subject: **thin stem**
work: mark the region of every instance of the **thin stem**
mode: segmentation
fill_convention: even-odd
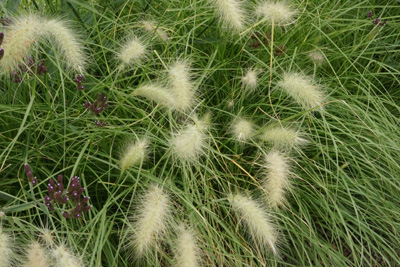
[[[274,38],[274,32],[275,24],[273,19],[272,21],[271,39],[270,42],[270,78],[268,88],[268,96],[271,107],[273,111],[274,115],[278,121],[279,123],[279,119],[274,108],[272,104],[271,95],[272,74],[273,66],[273,56]]]

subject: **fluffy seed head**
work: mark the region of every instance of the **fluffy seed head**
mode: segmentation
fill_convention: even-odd
[[[195,99],[195,89],[193,84],[191,80],[191,71],[190,64],[186,61],[177,60],[168,70],[170,85],[171,92],[173,96],[174,101],[175,109],[183,111],[186,111],[193,107]]]
[[[83,49],[83,44],[79,40],[74,31],[72,31],[68,25],[64,21],[56,19],[51,19],[45,21],[44,25],[39,26],[44,29],[45,29],[45,33],[49,35],[54,42],[58,47],[58,49],[61,53],[65,59],[69,68],[79,73],[83,73],[86,63],[86,56]]]
[[[255,91],[253,90],[257,87],[258,81],[258,71],[251,68],[247,70],[245,74],[242,78],[242,84],[245,89],[249,91]]]
[[[64,245],[59,245],[61,246],[58,246],[52,250],[52,255],[56,262],[55,266],[64,267],[83,267],[83,264],[81,260],[70,252]]]
[[[170,144],[172,152],[177,158],[183,161],[188,161],[188,162],[196,160],[205,153],[205,149],[208,143],[208,136],[207,132],[209,125],[209,117],[204,117],[200,120],[198,119],[194,119],[194,123],[187,125],[184,129],[173,136],[170,141]]]
[[[315,51],[311,51],[308,55],[310,59],[314,61],[317,65],[321,65],[325,62],[325,58],[323,54],[320,51],[316,50]]]
[[[247,140],[253,136],[254,132],[254,126],[252,122],[243,118],[237,117],[233,122],[231,127],[231,131],[235,139],[242,142]]]
[[[282,80],[277,83],[277,86],[283,89],[288,94],[305,109],[309,109],[317,107],[322,104],[324,99],[324,95],[319,86],[309,77],[299,73],[284,73]]]
[[[144,30],[150,33],[154,33],[154,30],[158,36],[164,41],[168,41],[169,38],[167,33],[161,28],[160,28],[156,22],[152,21],[142,21],[142,23]]]
[[[10,236],[4,232],[1,226],[0,227],[0,267],[7,267],[11,266],[13,253],[12,248],[12,240]]]
[[[122,63],[120,67],[124,67],[137,62],[144,57],[145,57],[146,51],[146,46],[140,40],[140,39],[135,36],[132,36],[121,48],[117,54],[117,56],[118,60]]]
[[[175,266],[180,267],[195,267],[200,266],[200,250],[197,243],[196,236],[193,230],[186,228],[184,224],[181,224],[178,229],[178,236],[175,245]]]
[[[272,151],[268,153],[265,159],[265,163],[263,167],[265,168],[265,177],[262,183],[263,188],[266,194],[266,198],[268,205],[272,208],[276,208],[284,205],[286,201],[285,196],[286,192],[290,189],[290,182],[289,178],[290,172],[290,167],[287,159],[284,154],[277,151]]]
[[[50,266],[48,257],[45,250],[44,250],[38,242],[33,242],[29,247],[26,252],[26,255],[27,259],[25,264],[23,265],[26,267],[46,267]]]
[[[149,143],[148,139],[142,139],[134,142],[129,143],[126,147],[125,145],[125,150],[122,155],[121,158],[120,162],[121,172],[124,172],[126,169],[136,165],[140,165],[141,163],[145,158],[147,154],[147,150]]]
[[[257,202],[248,197],[242,195],[239,193],[235,195],[232,194],[228,196],[228,200],[232,206],[232,208],[237,215],[244,224],[246,224],[249,229],[249,231],[253,238],[259,245],[264,246],[270,246],[275,255],[277,253],[276,249],[277,233],[268,215],[263,207]]]
[[[156,83],[145,83],[147,84],[143,84],[137,88],[135,90],[132,94],[134,96],[139,96],[144,97],[159,104],[168,108],[172,110],[175,109],[175,101],[173,97],[173,96],[169,90],[160,84]]]
[[[270,23],[274,22],[276,24],[283,24],[290,23],[293,19],[293,18],[296,13],[296,11],[291,8],[286,2],[282,1],[278,1],[268,0],[269,1],[264,1],[259,3],[257,8],[256,11],[257,15],[262,17],[263,19],[264,20],[269,22]]]
[[[211,4],[212,4],[216,7],[216,11],[219,16],[224,28],[231,29],[233,32],[238,33],[245,29],[245,13],[242,4],[241,0],[209,0]]]
[[[159,238],[161,237],[165,230],[170,212],[170,203],[168,197],[159,186],[153,185],[143,197],[139,206],[137,216],[136,213],[131,224],[132,231],[130,245],[133,249],[137,257],[141,257],[155,247]]]
[[[42,230],[40,234],[41,239],[44,241],[47,246],[52,246],[54,244],[53,233],[48,229],[46,228]]]
[[[28,55],[30,51],[32,46],[43,33],[43,20],[39,17],[33,14],[14,18],[12,23],[7,28],[4,35],[4,40],[2,44],[2,48],[4,49],[4,57],[0,61],[0,66],[1,72],[5,73],[9,73],[17,68],[18,64],[22,63]]]
[[[290,128],[286,128],[277,126],[279,127],[270,128],[265,130],[264,130],[260,137],[261,140],[265,142],[270,143],[277,149],[289,149],[293,147],[302,145],[307,143],[306,139],[302,138],[300,133]]]

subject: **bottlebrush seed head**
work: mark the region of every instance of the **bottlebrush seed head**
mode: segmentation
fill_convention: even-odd
[[[265,129],[259,137],[263,141],[271,144],[277,149],[290,149],[294,147],[303,145],[307,143],[308,141],[302,137],[301,133],[290,128],[277,126],[277,127],[269,128]]]
[[[11,237],[3,231],[3,229],[0,225],[0,267],[7,267],[12,266],[13,252],[12,248],[13,246]]]
[[[121,68],[136,63],[140,60],[145,57],[146,53],[146,47],[140,39],[135,36],[132,36],[121,48],[118,52],[117,54],[117,58],[121,63]]]
[[[232,206],[233,211],[236,213],[242,223],[243,222],[249,228],[249,232],[252,236],[255,242],[262,246],[269,246],[272,250],[275,255],[277,254],[276,244],[277,240],[277,232],[268,215],[263,207],[257,202],[248,197],[239,193],[237,194],[232,194],[228,195],[228,200]]]
[[[274,22],[276,24],[286,24],[292,22],[294,17],[296,13],[288,3],[284,1],[276,1],[271,0],[267,1],[264,1],[259,3],[257,7],[256,12],[259,17],[262,17],[262,19],[270,23]]]
[[[58,50],[63,56],[67,64],[68,68],[80,73],[84,72],[87,60],[87,56],[84,51],[84,47],[77,35],[66,22],[59,19],[51,19],[45,21],[44,25],[40,26],[46,30],[45,34],[50,36],[50,39],[54,41],[57,46]]]
[[[186,161],[188,162],[197,160],[201,155],[205,154],[205,149],[208,144],[208,130],[210,123],[210,119],[208,114],[201,119],[194,118],[194,123],[186,126],[180,131],[173,135],[170,141],[170,146],[172,154],[182,161]]]
[[[259,73],[258,71],[251,68],[249,69],[248,69],[242,78],[242,86],[248,91],[254,91],[258,84],[258,77],[257,77]]]
[[[222,23],[223,27],[227,29],[231,29],[234,33],[238,33],[244,30],[246,26],[246,22],[245,20],[246,16],[245,11],[243,7],[243,2],[240,0],[209,0],[210,3],[215,6],[217,12],[219,16],[219,19]]]
[[[141,23],[145,31],[149,32],[150,33],[154,33],[154,32],[165,42],[167,42],[169,38],[168,35],[156,22],[152,21],[142,21]]]
[[[253,136],[254,132],[254,126],[252,122],[248,120],[243,118],[239,117],[235,118],[232,124],[231,129],[232,134],[236,140],[242,142],[246,141]]]
[[[142,198],[138,208],[137,213],[132,219],[129,246],[133,249],[135,257],[142,257],[157,245],[157,243],[163,234],[166,228],[170,213],[170,202],[168,197],[159,186],[152,185]]]
[[[2,45],[3,50],[4,48],[5,53],[4,57],[0,61],[0,72],[10,74],[13,70],[18,68],[18,64],[21,64],[28,55],[31,49],[31,45],[38,40],[38,39],[43,33],[43,20],[38,16],[30,14],[32,15],[21,16],[13,19],[13,22],[5,28],[4,39]]]
[[[168,71],[169,77],[170,86],[170,90],[173,96],[175,109],[182,111],[186,111],[192,108],[195,101],[195,90],[193,82],[191,80],[191,70],[190,63],[187,61],[178,60],[178,61],[171,65]]]
[[[28,248],[26,251],[26,262],[22,265],[25,267],[46,267],[50,266],[49,261],[48,254],[47,256],[47,251],[44,250],[38,242],[33,242]]]
[[[139,96],[144,97],[161,105],[173,110],[175,109],[175,101],[170,91],[160,84],[156,83],[146,83],[148,84],[143,84],[141,85],[133,91],[132,95],[135,96]]]
[[[324,99],[324,95],[319,85],[310,77],[304,75],[300,73],[284,73],[282,80],[277,83],[277,86],[281,88],[288,94],[298,103],[305,109],[309,109],[317,107],[323,103]]]
[[[74,255],[63,245],[58,246],[52,250],[52,255],[55,260],[56,261],[55,266],[62,267],[82,267],[84,266],[80,258]]]
[[[136,165],[140,165],[146,157],[147,155],[147,151],[149,144],[149,143],[148,139],[144,138],[139,140],[132,142],[125,146],[124,152],[123,152],[121,157],[120,164],[121,172],[123,172],[127,169],[131,167]]]
[[[285,194],[290,188],[290,166],[288,162],[288,159],[285,155],[278,151],[271,151],[266,155],[265,162],[263,166],[265,173],[264,175],[265,177],[262,183],[263,190],[265,191],[267,204],[272,208],[278,208],[279,206],[283,206],[286,202]]]
[[[174,260],[175,266],[180,267],[194,267],[201,266],[200,248],[198,246],[195,233],[192,229],[188,228],[182,223],[177,229],[178,233],[177,238],[174,245],[175,256]]]
[[[308,55],[309,58],[318,65],[322,65],[325,61],[324,53],[323,55],[320,51],[316,50],[315,51],[311,51]]]

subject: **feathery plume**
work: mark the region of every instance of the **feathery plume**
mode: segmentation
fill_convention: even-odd
[[[41,35],[43,31],[43,20],[39,17],[33,14],[14,18],[12,23],[5,28],[4,39],[2,44],[2,48],[4,52],[4,56],[0,61],[0,66],[1,72],[7,73],[11,73],[15,69],[17,69],[18,65],[24,62],[24,59],[28,57],[32,44],[36,42]]]
[[[143,43],[138,37],[134,36],[132,36],[121,48],[117,54],[117,58],[121,63],[122,61],[121,68],[137,62],[144,57],[145,57],[146,51],[146,47]]]
[[[170,212],[170,202],[168,197],[159,186],[153,185],[143,197],[139,206],[137,215],[133,218],[134,220],[131,225],[133,230],[132,237],[130,241],[130,245],[134,250],[137,256],[141,257],[157,244],[157,240],[161,237],[165,230]]]
[[[42,18],[33,14],[14,18],[13,21],[6,29],[3,42],[4,56],[0,63],[0,67],[4,73],[9,73],[17,69],[18,65],[23,63],[25,58],[27,58],[33,44],[42,37],[47,37],[52,36],[60,51],[68,63],[68,67],[82,73],[84,68],[86,57],[76,35],[66,26],[64,22],[58,19],[50,19]]]
[[[1,226],[0,227],[0,267],[7,267],[11,266],[12,260],[13,251],[12,250],[12,241],[10,236],[4,232]]]
[[[27,259],[23,266],[28,267],[46,267],[50,266],[48,257],[45,250],[44,250],[38,242],[33,242],[29,247],[26,252],[26,255]]]
[[[297,102],[305,109],[310,109],[318,106],[322,104],[324,99],[323,93],[318,85],[309,77],[299,73],[284,73],[282,80],[277,83],[277,86],[283,89]]]
[[[177,239],[175,243],[175,266],[180,267],[195,267],[200,266],[200,250],[197,243],[196,239],[196,235],[192,229],[188,229],[184,224],[180,224],[178,228],[178,235]]]
[[[165,106],[170,109],[174,109],[175,107],[175,101],[171,93],[168,89],[157,83],[146,83],[141,85],[133,91],[132,95],[135,96],[139,96],[144,97],[161,105]]]
[[[52,246],[54,245],[53,232],[52,232],[47,228],[45,228],[41,230],[40,237],[44,242],[47,246]]]
[[[126,147],[125,145],[125,150],[122,155],[121,157],[120,164],[121,172],[123,172],[127,169],[135,165],[139,165],[145,158],[147,154],[147,150],[149,143],[148,139],[141,139],[134,142],[129,143]]]
[[[207,115],[200,119],[195,118],[193,124],[187,125],[184,129],[173,136],[170,141],[170,144],[172,152],[176,157],[183,161],[193,161],[197,159],[205,153],[205,149],[207,145],[208,137],[207,131],[210,124],[210,117],[211,116]]]
[[[272,224],[270,219],[268,215],[260,205],[259,203],[255,201],[248,197],[242,195],[239,193],[235,195],[231,194],[228,196],[228,200],[232,206],[233,210],[248,227],[250,233],[255,241],[261,245],[265,245],[270,246],[275,255],[277,253],[276,247],[277,235],[276,230]]]
[[[74,70],[79,73],[83,73],[86,63],[86,56],[83,49],[83,44],[79,40],[75,33],[70,29],[64,21],[57,19],[51,19],[45,21],[44,25],[39,26],[42,28],[53,38],[58,47],[58,49],[64,57],[66,61],[69,68]]]
[[[259,136],[260,140],[261,140],[265,142],[270,143],[277,149],[289,149],[293,147],[302,145],[307,143],[306,139],[302,138],[300,133],[290,128],[282,127],[278,126],[273,128],[268,128],[262,132],[263,133]]]
[[[308,54],[308,55],[310,59],[318,65],[322,65],[325,61],[325,57],[324,56],[320,51],[316,50],[312,51]]]
[[[217,10],[216,10],[219,16],[221,21],[224,28],[232,29],[236,33],[241,32],[245,27],[245,12],[242,6],[242,0],[209,0],[211,4],[215,6]]]
[[[243,118],[237,117],[233,122],[231,127],[231,131],[235,139],[242,142],[247,140],[253,136],[254,132],[254,126],[252,122]]]
[[[183,111],[186,111],[192,107],[194,103],[195,99],[195,89],[193,84],[191,80],[191,76],[190,72],[191,72],[190,64],[186,61],[177,60],[168,70],[170,85],[170,89],[173,96],[175,109]]]
[[[257,15],[262,17],[263,19],[264,20],[269,22],[270,23],[281,24],[290,23],[293,19],[293,18],[296,13],[296,11],[284,1],[279,1],[267,0],[269,1],[264,1],[259,3],[257,8],[256,11]]]
[[[64,245],[60,245],[53,249],[53,258],[54,258],[56,262],[55,266],[62,267],[83,267],[83,264],[81,260],[70,252]]]
[[[258,71],[251,68],[247,70],[245,74],[242,78],[242,86],[248,91],[254,91],[258,84]]]
[[[165,42],[167,42],[169,38],[167,33],[161,28],[158,25],[157,27],[157,23],[153,21],[142,21],[142,23],[144,30],[150,33],[152,33],[155,31],[156,34]]]
[[[262,183],[263,188],[266,193],[266,198],[268,205],[272,208],[276,208],[284,205],[286,201],[285,196],[286,192],[290,189],[290,182],[289,178],[290,172],[290,168],[287,157],[281,153],[277,151],[272,151],[266,155],[264,167],[266,172],[265,177]]]

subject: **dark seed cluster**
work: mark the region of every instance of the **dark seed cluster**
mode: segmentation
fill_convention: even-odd
[[[101,93],[99,93],[97,98],[94,102],[93,104],[89,101],[83,104],[86,109],[87,109],[96,116],[100,114],[101,112],[105,110],[106,107],[108,107],[107,96],[105,96],[103,97]],[[103,127],[106,126],[106,123],[101,120],[95,120],[95,125],[99,127]]]
[[[71,178],[70,184],[66,190],[63,183],[63,175],[59,174],[56,181],[52,178],[48,184],[48,195],[44,197],[46,207],[48,207],[50,211],[54,210],[53,204],[63,205],[69,203],[74,207],[63,213],[62,214],[64,218],[81,218],[83,212],[89,211],[93,206],[88,204],[90,197],[86,196],[81,196],[86,188],[80,186],[80,178],[76,176]]]
[[[80,90],[84,90],[84,86],[82,84],[83,79],[84,79],[83,75],[79,74],[77,75],[76,75],[75,79],[72,80],[77,84],[77,89]]]
[[[385,26],[387,23],[385,19],[382,23],[380,18],[377,18],[373,20],[372,23],[376,25],[383,26]],[[369,18],[367,19],[372,19],[373,16],[373,12],[371,11],[369,11],[366,16]]]
[[[4,56],[4,49],[2,48],[1,47],[2,44],[4,39],[4,33],[2,32],[0,32],[0,61]]]
[[[45,74],[48,70],[44,59],[42,59],[36,64],[34,60],[29,56],[26,61],[25,64],[19,64],[17,68],[12,71],[11,76],[12,79],[14,83],[18,83],[22,82],[22,76],[26,73],[36,73],[37,75],[41,75]]]
[[[31,185],[36,185],[38,182],[38,180],[36,176],[34,176],[32,171],[30,167],[26,162],[24,165],[26,175],[28,179],[29,183],[33,184]]]

